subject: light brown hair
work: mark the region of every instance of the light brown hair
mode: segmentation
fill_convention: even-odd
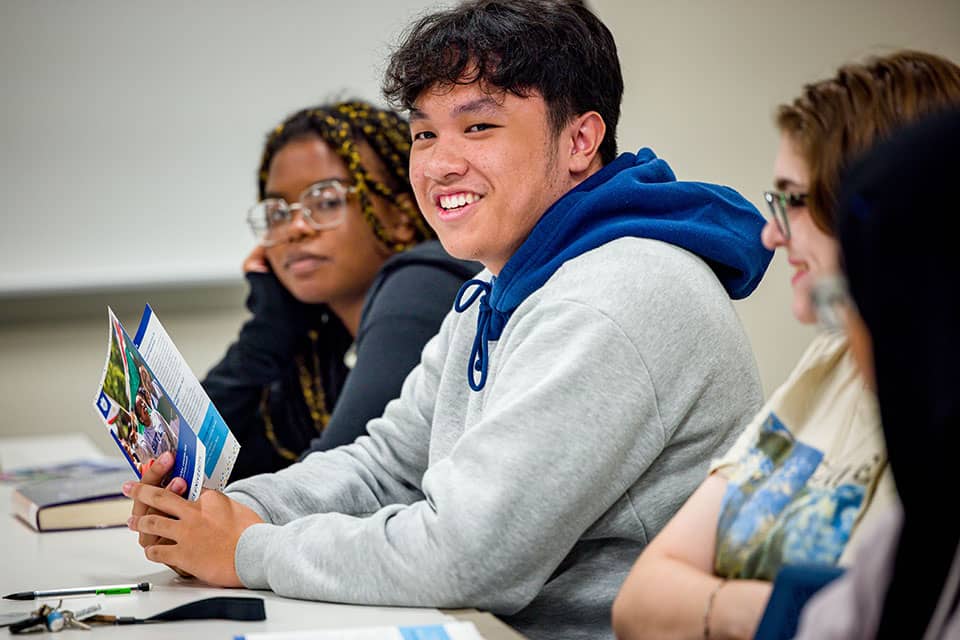
[[[923,52],[904,50],[889,55],[870,58],[863,64],[852,64],[841,67],[833,78],[806,85],[802,94],[791,103],[778,106],[775,119],[778,128],[792,140],[808,167],[810,176],[808,209],[816,225],[825,232],[835,235],[835,210],[838,183],[849,162],[898,128],[927,114],[960,104],[960,67],[943,57]]]

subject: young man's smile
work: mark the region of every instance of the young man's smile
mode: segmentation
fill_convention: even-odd
[[[463,218],[472,210],[471,205],[479,201],[483,196],[471,191],[460,191],[452,193],[441,193],[434,198],[437,209],[437,214],[442,221],[450,221]]]

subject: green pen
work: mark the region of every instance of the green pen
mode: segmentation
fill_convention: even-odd
[[[43,598],[61,597],[83,595],[110,595],[129,594],[134,591],[149,591],[151,587],[150,582],[143,582],[136,584],[127,584],[85,587],[59,589],[42,591],[33,591],[21,592],[5,595],[3,599],[18,600],[29,600]]]

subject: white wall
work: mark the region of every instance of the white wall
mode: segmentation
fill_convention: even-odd
[[[668,2],[613,0],[590,0],[617,39],[626,86],[619,137],[621,149],[649,146],[670,162],[679,178],[719,182],[733,186],[767,214],[760,192],[772,188],[772,165],[779,138],[772,121],[775,106],[797,97],[805,83],[832,76],[838,66],[846,61],[862,61],[867,55],[889,53],[900,48],[914,48],[939,53],[960,64],[960,3],[956,0],[789,0],[676,0]],[[812,329],[798,325],[790,313],[790,267],[779,251],[759,288],[737,307],[753,344],[767,394],[784,380],[813,334]]]
[[[264,3],[91,0],[82,3],[0,0],[0,191],[6,199],[0,243],[0,283],[13,283],[0,298],[0,435],[73,430],[88,431],[107,452],[113,449],[90,405],[105,357],[106,304],[113,304],[128,327],[134,327],[143,303],[150,301],[199,376],[220,357],[244,317],[239,266],[250,245],[242,213],[254,195],[254,173],[265,129],[293,109],[338,94],[341,87],[372,99],[386,46],[409,17],[428,2],[384,0],[330,3],[313,0]],[[717,181],[733,186],[757,204],[768,185],[777,139],[771,118],[775,104],[792,99],[804,83],[830,75],[839,63],[906,46],[938,52],[960,62],[960,4],[954,0],[923,0],[907,4],[888,0],[813,1],[681,0],[674,2],[590,0],[617,37],[627,87],[619,136],[622,150],[650,146],[671,163],[680,178]],[[756,293],[736,306],[751,337],[767,392],[783,380],[812,334],[791,319],[788,265],[779,255]],[[154,281],[154,287],[122,287],[123,279],[93,277],[100,251],[132,251],[145,243],[151,266],[133,281]],[[226,55],[220,48],[227,33],[269,43],[287,61],[281,69],[264,64],[262,55]],[[165,216],[185,201],[203,203],[172,240],[156,243],[157,234],[174,224]],[[205,265],[180,259],[200,246],[218,252],[217,265],[206,272],[216,284],[196,282]],[[92,82],[89,65],[56,58],[62,38],[74,54],[91,56],[109,82]],[[105,245],[101,240],[127,228],[136,230],[138,243]],[[344,73],[358,49],[369,73],[362,79]],[[77,207],[71,224],[50,224],[57,207]],[[65,283],[76,275],[74,292],[54,293],[44,283]],[[146,216],[141,205],[155,200],[163,214]],[[102,213],[119,202],[124,213],[117,219]],[[60,80],[54,93],[32,79]],[[204,103],[208,84],[216,88],[217,100]],[[145,136],[159,133],[163,143],[144,144]],[[10,294],[23,282],[33,294]],[[321,55],[324,44],[334,44],[336,53]],[[237,106],[253,100],[257,114]],[[204,229],[195,241],[182,232]],[[146,84],[144,73],[165,81]]]
[[[378,99],[383,60],[396,35],[429,0],[386,0],[334,3],[311,0],[240,2],[229,0],[140,0],[129,2],[118,0],[2,0],[0,7],[0,82],[4,95],[0,109],[0,164],[4,174],[4,210],[37,214],[55,231],[45,238],[45,253],[18,240],[36,227],[35,215],[10,215],[0,240],[0,294],[165,283],[224,282],[236,276],[236,255],[251,246],[251,235],[240,221],[255,197],[255,177],[263,135],[289,112],[333,96]]]

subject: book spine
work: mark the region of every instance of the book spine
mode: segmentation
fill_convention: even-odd
[[[12,494],[11,499],[11,513],[18,517],[35,530],[40,532],[39,519],[39,506],[19,492],[15,490]]]

